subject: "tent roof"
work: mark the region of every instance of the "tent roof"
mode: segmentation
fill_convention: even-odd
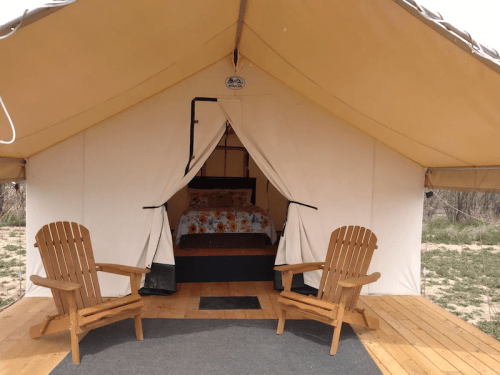
[[[500,166],[500,102],[498,94],[500,79],[498,60],[492,50],[481,51],[481,45],[474,46],[465,40],[467,36],[421,8],[412,0],[380,0],[367,2],[286,0],[246,0],[239,44],[239,54],[261,69],[337,116],[424,167]],[[0,93],[16,126],[18,140],[10,145],[0,145],[0,157],[27,158],[164,90],[231,54],[235,47],[241,3],[233,0],[138,1],[132,0],[80,0],[20,29],[12,36],[0,42]],[[0,139],[11,139],[10,127],[4,115],[0,114]]]

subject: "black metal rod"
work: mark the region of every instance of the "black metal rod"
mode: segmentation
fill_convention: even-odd
[[[189,172],[191,160],[193,159],[194,147],[194,138],[195,116],[195,105],[196,101],[217,102],[217,98],[199,97],[195,97],[191,102],[191,111],[190,134],[190,139],[189,158],[185,171],[185,175]]]

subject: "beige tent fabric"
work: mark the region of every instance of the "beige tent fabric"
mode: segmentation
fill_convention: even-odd
[[[480,62],[471,54],[458,47],[392,1],[354,2],[350,1],[311,3],[298,0],[267,2],[263,0],[249,1],[242,37],[241,53],[267,72],[385,144],[423,166],[500,165],[500,149],[497,141],[500,135],[500,112],[497,91],[500,81],[500,74]],[[269,8],[265,17],[257,11],[265,5]]]
[[[496,193],[500,193],[500,167],[486,167],[482,168],[432,168],[427,171],[426,176],[425,187],[432,189],[442,189],[468,191],[492,192]]]
[[[26,162],[24,159],[20,159],[0,158],[0,183],[6,182],[17,181],[21,181],[26,179],[26,173],[25,166]]]
[[[221,99],[219,102],[237,135],[263,173],[282,195],[290,201],[294,201],[306,204],[311,203],[311,196],[306,185],[302,179],[304,175],[304,158],[300,158],[293,142],[289,136],[290,132],[285,120],[280,114],[279,106],[272,97],[258,96],[233,99]],[[311,258],[312,251],[301,216],[301,210],[312,210],[296,204],[291,204],[288,209],[288,214],[284,236],[280,241],[276,260],[276,264],[292,264],[304,262],[304,258]]]
[[[497,93],[500,84],[499,65],[477,57],[466,41],[418,15],[415,7],[402,0],[353,1],[265,0],[247,0],[239,47],[240,54],[264,71],[332,113],[423,167],[500,166],[500,107]],[[7,57],[0,61],[0,92],[16,126],[18,138],[12,145],[0,145],[0,156],[26,158],[54,145],[176,84],[231,54],[235,47],[240,2],[232,0],[139,1],[131,0],[87,0],[76,2],[21,29],[11,37],[0,42],[0,55]],[[0,115],[0,140],[10,136],[10,129],[5,118]]]
[[[419,294],[419,286],[422,192],[424,169],[313,103],[273,78],[246,60],[242,60],[236,74],[244,79],[247,85],[241,90],[231,90],[225,86],[226,78],[235,75],[230,56],[185,81],[33,157],[28,160],[27,253],[27,275],[43,275],[41,260],[33,246],[34,236],[41,226],[51,221],[66,220],[80,222],[91,231],[96,261],[144,267],[156,251],[162,220],[162,209],[142,209],[142,207],[162,205],[184,182],[184,169],[189,157],[190,101],[198,96],[241,101],[241,115],[235,115],[237,108],[227,112],[235,125],[240,120],[242,130],[237,132],[256,159],[263,159],[263,169],[271,165],[273,169],[267,176],[280,176],[272,183],[279,186],[282,182],[294,200],[318,207],[318,211],[291,204],[286,240],[285,261],[323,261],[331,232],[342,225],[355,224],[372,228],[379,238],[379,248],[372,262],[373,270],[383,274],[377,285],[364,292],[387,294]],[[211,140],[222,135],[226,118],[218,103],[201,103],[196,104],[195,156],[202,161],[211,148]],[[99,277],[105,296],[117,296],[129,293],[126,278],[104,274]],[[171,256],[168,233],[162,232],[155,262],[168,263]],[[27,296],[40,296],[47,292],[27,281]],[[296,242],[303,246],[289,254],[288,247],[297,249]],[[311,274],[309,285],[318,286]]]
[[[0,93],[16,126],[18,136],[13,145],[0,145],[0,156],[28,157],[78,133],[168,88],[224,58],[233,50],[239,2],[230,0],[201,1],[196,0],[176,1],[152,0],[147,2],[132,0],[87,0],[76,2],[20,30],[12,36],[0,42],[0,55],[8,57],[0,61]],[[0,140],[11,136],[10,128],[4,116],[0,115]]]
[[[214,150],[225,131],[225,116],[215,103],[207,102],[197,102],[196,106],[198,114],[197,118],[201,117],[206,120],[195,125],[194,140],[194,151],[189,170],[185,175],[186,163],[181,159],[177,159],[178,163],[173,163],[173,155],[181,152],[182,148],[169,148],[166,156],[163,160],[162,172],[156,180],[158,191],[155,201],[160,205],[168,200],[194,177]],[[146,256],[146,267],[150,268],[153,261],[166,264],[175,264],[172,238],[167,214],[163,206],[154,209],[154,213],[151,225],[151,230],[148,240]],[[202,117],[199,112],[204,113]]]

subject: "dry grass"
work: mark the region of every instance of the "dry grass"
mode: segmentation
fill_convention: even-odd
[[[431,299],[443,308],[458,316],[464,320],[499,339],[500,335],[500,246],[460,245],[428,244],[422,244],[422,294]],[[425,277],[423,272],[424,267],[428,271]]]
[[[26,240],[24,227],[0,227],[0,308],[7,305],[16,300],[23,294],[25,289],[26,267]]]

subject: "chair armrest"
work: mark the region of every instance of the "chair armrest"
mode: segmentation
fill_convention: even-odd
[[[102,263],[96,263],[96,267],[98,271],[116,274],[125,276],[129,276],[131,274],[145,274],[151,271],[148,269],[121,265]]]
[[[274,270],[284,272],[291,271],[292,273],[293,274],[306,272],[318,270],[323,268],[324,266],[324,262],[316,262],[314,263],[307,263],[288,265],[283,265],[274,267]]]
[[[31,275],[30,279],[34,284],[39,286],[46,287],[52,289],[56,289],[62,291],[71,291],[79,289],[82,287],[81,285],[76,283],[60,280],[55,280],[41,277],[36,275]]]
[[[356,278],[352,278],[339,281],[338,284],[340,286],[350,288],[358,287],[364,285],[377,281],[381,276],[382,275],[378,272],[374,272],[376,273],[362,277]]]

